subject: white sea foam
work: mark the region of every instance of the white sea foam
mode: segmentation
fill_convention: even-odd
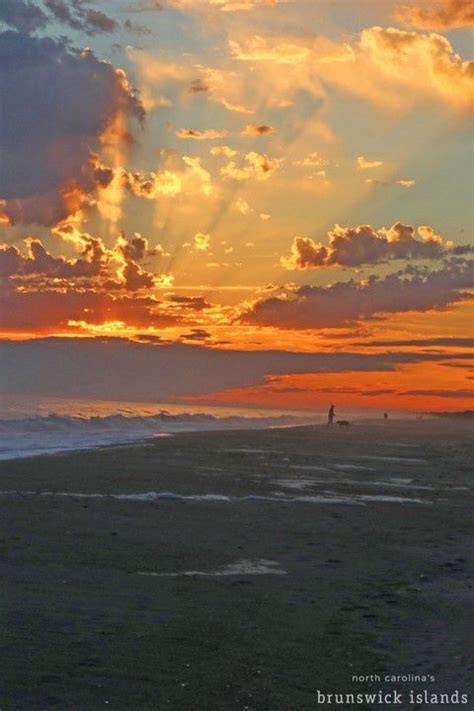
[[[374,469],[370,467],[362,466],[364,465],[344,464],[334,464],[331,466],[335,469],[342,470],[347,470],[370,471],[374,471]]]
[[[283,454],[283,452],[276,450],[265,449],[243,448],[227,448],[219,450],[222,452],[231,453],[257,454]]]
[[[327,472],[332,470],[328,468],[329,467],[318,465],[290,465],[290,467],[288,468],[301,470],[316,471],[323,471]]]
[[[235,576],[258,575],[286,575],[288,571],[281,569],[279,562],[263,559],[259,559],[255,561],[243,559],[213,571],[199,571],[195,570],[169,573],[163,572],[139,572],[138,574],[143,576],[158,577],[216,577]]]
[[[340,484],[344,485],[371,486],[414,489],[427,490],[434,490],[434,487],[421,485],[413,485],[406,483],[400,483],[380,481],[344,479],[314,479],[303,478],[299,479],[274,479],[273,483],[283,488],[294,489],[303,489],[308,487],[326,484]]]
[[[253,502],[294,503],[361,505],[366,501],[375,501],[423,503],[431,503],[423,500],[398,497],[359,495],[340,496],[337,492],[326,492],[328,496],[287,496],[277,492],[267,495],[252,494],[244,496],[231,496],[220,494],[200,494],[186,495],[169,492],[154,492],[123,494],[61,492],[9,491],[0,491],[0,496],[25,497],[35,496],[44,497],[61,497],[85,499],[103,499],[144,503],[151,503],[161,501],[178,501],[208,503],[228,503]]]
[[[375,495],[360,495],[356,497],[363,501],[376,501],[390,503],[408,503],[427,504],[431,504],[431,502],[425,500],[412,498],[400,497],[389,496]]]
[[[276,493],[269,495],[252,494],[244,496],[229,496],[221,494],[198,494],[186,495],[169,492],[154,492],[123,494],[86,493],[66,492],[9,491],[0,491],[0,496],[17,496],[64,497],[86,499],[105,499],[123,501],[145,502],[170,501],[182,501],[210,503],[256,502],[272,502],[281,503],[304,502],[327,504],[357,504],[354,498],[346,497],[341,497],[337,495],[329,497],[311,496],[301,496],[291,497]]]
[[[426,460],[422,458],[411,458],[392,456],[375,456],[367,455],[365,456],[359,456],[360,459],[370,460],[385,461],[389,461],[407,463],[426,463]]]

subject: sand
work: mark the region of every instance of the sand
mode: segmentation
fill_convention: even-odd
[[[176,711],[249,709],[255,711],[304,711],[319,708],[385,708],[377,705],[318,706],[315,692],[353,693],[381,688],[384,682],[352,682],[353,675],[434,675],[435,682],[387,684],[389,688],[469,693],[473,699],[471,655],[473,592],[469,575],[472,528],[470,515],[472,442],[468,428],[461,423],[439,421],[355,426],[348,430],[308,427],[250,432],[192,433],[149,441],[137,446],[0,462],[0,485],[2,573],[0,711],[28,711],[32,709],[142,711],[168,709]],[[453,708],[457,706],[407,705],[395,708]]]

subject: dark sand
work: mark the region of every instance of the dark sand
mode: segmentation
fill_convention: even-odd
[[[333,705],[326,708],[473,709],[472,588],[469,578],[471,529],[470,508],[472,447],[466,425],[437,421],[354,426],[348,431],[320,427],[248,432],[196,433],[158,439],[147,445],[0,463],[2,580],[0,711],[47,709],[70,711],[171,709],[176,711],[248,709],[254,711],[304,711],[317,708],[316,691],[345,693],[382,688],[382,683],[352,683],[351,675],[434,674],[436,682],[384,684],[407,694],[408,689],[471,693],[469,705]],[[225,501],[171,499],[139,500],[40,495],[44,492],[123,494],[171,491],[175,494],[280,497],[283,501],[237,498]],[[156,577],[138,573],[222,572],[243,559],[269,574]],[[323,501],[293,501],[301,496],[323,497]],[[385,501],[364,497],[393,496],[404,501]]]

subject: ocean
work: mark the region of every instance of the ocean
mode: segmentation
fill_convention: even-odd
[[[207,431],[227,429],[257,429],[323,422],[324,414],[319,414],[258,409],[244,409],[162,403],[58,399],[54,398],[32,398],[7,396],[0,398],[0,460],[131,443],[156,436],[165,436],[173,433],[187,431]]]

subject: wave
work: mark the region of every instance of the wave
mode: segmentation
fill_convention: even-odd
[[[211,431],[237,429],[257,429],[288,426],[308,423],[310,419],[289,415],[252,417],[248,416],[226,416],[220,417],[205,413],[186,413],[172,414],[163,410],[155,414],[147,415],[130,415],[118,414],[85,416],[52,414],[0,419],[0,459],[7,459],[112,445],[127,444],[155,436],[191,431]]]

